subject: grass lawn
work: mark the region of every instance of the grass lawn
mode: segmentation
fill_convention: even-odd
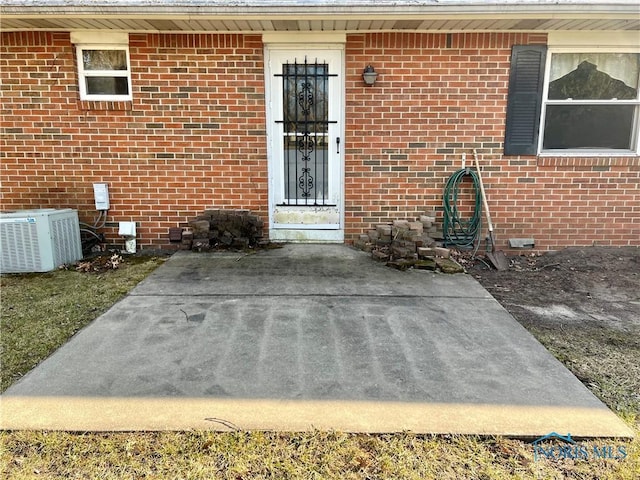
[[[59,270],[47,273],[2,275],[0,279],[1,322],[0,353],[1,368],[0,377],[0,391],[4,391],[14,381],[25,374],[64,343],[74,334],[104,312],[163,262],[160,258],[131,257],[124,262],[116,269],[101,269],[97,272],[82,272],[73,270]],[[96,261],[96,266],[102,262]]]
[[[499,437],[481,438],[473,436],[422,436],[406,433],[387,435],[348,434],[339,432],[303,432],[299,433],[243,432],[220,433],[199,431],[176,432],[88,433],[14,431],[0,433],[0,476],[13,479],[46,479],[69,478],[106,479],[263,479],[504,479],[640,479],[640,438],[631,441],[601,440],[582,444],[589,450],[604,445],[624,445],[626,459],[554,460],[535,460],[531,444],[518,440]],[[6,275],[1,277],[1,329],[2,391],[27,372],[80,329],[118,300],[163,261],[157,258],[134,258],[125,260],[120,268],[92,273],[62,270],[44,274]],[[633,411],[625,410],[623,417],[640,434]],[[609,405],[619,407],[616,398],[604,398]]]

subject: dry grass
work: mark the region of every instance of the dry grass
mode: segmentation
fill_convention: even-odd
[[[317,432],[293,434],[260,432],[246,433],[181,432],[143,433],[74,434],[59,432],[14,432],[0,434],[3,450],[1,459],[6,469],[5,473],[12,479],[46,479],[69,478],[104,479],[329,479],[436,479],[441,480],[474,479],[604,479],[628,480],[637,479],[640,451],[637,441],[629,446],[627,460],[570,461],[534,461],[531,446],[521,441],[501,438],[482,439],[471,436],[442,437],[405,434],[385,435],[360,435],[331,432]]]
[[[13,479],[57,479],[61,478],[100,479],[367,479],[531,479],[630,480],[640,478],[640,432],[636,428],[637,438],[633,441],[604,443],[624,444],[628,455],[624,460],[534,460],[533,447],[524,441],[497,437],[481,438],[473,436],[419,436],[411,434],[379,435],[348,434],[336,432],[281,433],[265,432],[185,432],[81,433],[29,431],[0,432],[0,476]],[[72,271],[59,271],[46,274],[2,276],[2,383],[3,389],[47,356],[72,335],[120,298],[160,263],[159,259],[144,259],[136,263],[127,263],[117,270],[89,274]],[[614,408],[626,411],[626,398],[618,398],[613,390],[601,384],[604,380],[595,377],[590,388],[608,390],[604,400]],[[626,419],[631,425],[636,424],[632,414],[627,412]],[[585,445],[589,449],[604,442],[596,441]],[[624,376],[623,370],[614,374]]]
[[[585,385],[612,410],[632,423],[634,418],[636,428],[640,428],[640,349],[635,335],[602,326],[597,327],[580,325],[576,326],[563,326],[561,333],[547,325],[528,325],[527,327],[532,334]]]
[[[0,339],[0,359],[2,367],[0,374],[0,391],[4,391],[13,382],[25,374],[64,343],[73,335],[110,307],[164,261],[156,257],[130,257],[116,269],[103,269],[97,272],[85,273],[73,270],[59,270],[47,273],[2,275],[0,279],[1,294]]]

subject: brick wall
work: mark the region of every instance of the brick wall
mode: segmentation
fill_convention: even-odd
[[[499,247],[506,249],[508,238],[535,238],[537,248],[544,250],[573,245],[640,245],[640,158],[571,158],[503,157],[503,147],[511,45],[516,44],[546,43],[546,36],[539,34],[443,34],[381,33],[350,35],[347,46],[346,165],[347,237],[352,239],[375,224],[406,217],[416,217],[421,212],[442,204],[442,191],[447,178],[461,166],[462,153],[467,153],[467,165],[473,164],[472,149],[478,151]],[[376,84],[371,87],[363,86],[361,71],[370,62],[379,74]]]
[[[224,35],[176,35],[130,34],[130,47],[133,93],[133,102],[79,102],[75,53],[68,33],[23,32],[2,34],[1,70],[2,74],[2,192],[0,208],[5,209],[63,207],[78,208],[82,220],[92,223],[95,215],[92,184],[100,181],[109,183],[111,205],[108,221],[137,221],[140,246],[168,246],[168,228],[184,223],[207,207],[251,209],[266,217],[267,193],[267,173],[264,110],[263,53],[260,36]],[[115,226],[106,232],[113,241],[117,232]]]
[[[140,246],[168,246],[168,228],[182,224],[206,208],[248,208],[268,219],[267,164],[263,64],[263,46],[258,35],[176,34],[130,34],[130,48],[133,86],[133,102],[79,102],[74,52],[68,33],[28,32],[1,34],[2,117],[0,209],[63,207],[79,208],[81,220],[91,222],[94,215],[92,183],[108,182],[111,200],[110,222],[137,220]],[[636,158],[563,158],[503,157],[502,152],[511,45],[546,42],[541,34],[454,34],[382,33],[348,35],[346,50],[346,236],[349,241],[375,224],[412,216],[440,205],[445,180],[460,167],[462,154],[467,153],[467,164],[472,164],[471,150],[478,150],[500,247],[504,248],[508,238],[534,237],[539,250],[553,249],[569,245],[636,245],[640,243],[640,160]],[[373,87],[363,86],[361,70],[370,62],[380,74]],[[116,239],[113,227],[107,234]]]

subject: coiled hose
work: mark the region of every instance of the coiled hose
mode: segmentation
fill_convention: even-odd
[[[448,180],[445,186],[443,194],[444,219],[443,224],[444,242],[445,246],[455,246],[464,249],[478,248],[480,242],[476,243],[481,230],[482,199],[478,175],[475,170],[466,168],[456,171]],[[474,207],[473,214],[468,218],[462,218],[458,206],[458,197],[461,190],[461,185],[466,176],[470,176],[472,181],[475,193],[474,198]]]

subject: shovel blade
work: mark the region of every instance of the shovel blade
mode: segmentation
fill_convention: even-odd
[[[501,251],[495,251],[493,252],[486,252],[486,256],[490,263],[498,270],[505,270],[509,268],[510,263],[508,259],[505,254]]]

